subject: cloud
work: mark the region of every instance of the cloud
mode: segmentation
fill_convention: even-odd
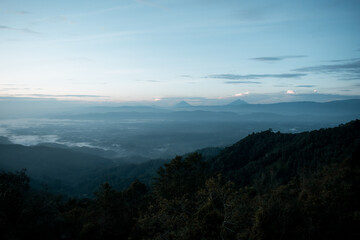
[[[157,8],[163,10],[169,10],[169,9],[162,5],[154,2],[153,1],[145,0],[135,0],[135,2],[145,5]]]
[[[28,11],[27,11],[21,10],[23,11],[19,11],[16,13],[24,15],[29,14],[31,13]]]
[[[30,97],[50,98],[69,98],[73,97],[78,98],[97,98],[106,97],[108,96],[94,95],[65,95],[47,94],[13,94],[13,96],[19,97],[23,96]]]
[[[249,95],[250,93],[251,92],[247,91],[243,93],[238,93],[233,96],[237,97],[244,96],[245,95]]]
[[[66,22],[70,24],[76,23],[74,21],[70,20],[70,18],[85,17],[97,15],[107,14],[109,12],[116,11],[124,9],[132,8],[135,4],[130,4],[124,5],[126,4],[122,4],[120,5],[119,5],[107,8],[100,8],[93,11],[81,12],[74,13],[65,15],[58,15],[37,19],[31,22],[30,24],[35,25],[44,23],[55,22]]]
[[[72,97],[83,98],[81,97],[88,98],[96,98],[105,97],[107,96],[95,95],[48,95],[38,94],[34,94],[32,95],[39,96],[55,97]]]
[[[273,85],[273,87],[287,87],[290,85],[288,84],[276,84],[278,85]]]
[[[360,58],[352,58],[350,59],[340,59],[330,60],[327,62],[347,62],[360,60]]]
[[[251,60],[262,61],[281,61],[287,59],[300,58],[304,58],[308,56],[305,55],[290,55],[286,56],[280,56],[264,57],[250,58]]]
[[[3,25],[0,25],[0,30],[4,30],[17,31],[25,33],[36,34],[40,34],[40,33],[27,28],[15,28]]]
[[[124,37],[142,34],[146,32],[147,31],[125,31],[121,32],[117,32],[107,33],[102,34],[88,35],[76,37],[61,39],[50,40],[44,41],[38,41],[43,43],[56,42],[73,42],[84,41],[97,40],[111,38],[120,37]]]
[[[298,85],[295,87],[308,88],[312,88],[316,86],[317,85]]]
[[[358,80],[360,77],[360,60],[351,61],[350,59],[350,62],[342,63],[341,64],[323,65],[313,66],[294,69],[294,71],[301,72],[311,73],[322,74],[341,74],[341,80]]]
[[[229,74],[221,74],[209,75],[205,77],[208,78],[214,78],[232,80],[251,79],[271,78],[298,78],[304,76],[308,75],[307,74],[301,73],[295,73],[297,74],[289,73],[286,73],[282,74],[251,74],[247,75]]]
[[[46,17],[38,19],[35,20],[30,23],[32,25],[38,25],[44,23],[48,24],[51,23],[55,23],[60,22],[69,24],[73,24],[76,23],[67,16],[65,15],[56,15],[54,16]]]
[[[295,91],[291,90],[287,90],[287,92],[285,93],[290,94],[295,94]]]
[[[325,102],[338,100],[359,99],[360,99],[360,95],[353,95],[331,94],[321,93],[315,92],[311,92],[313,93],[307,93],[285,94],[281,93],[261,94],[254,94],[248,95],[246,101],[249,103],[268,103],[285,102],[302,101],[306,101]]]
[[[135,81],[146,82],[150,82],[155,83],[162,82],[158,80],[154,80],[150,79],[151,80],[137,80]]]
[[[223,83],[228,84],[261,84],[261,82],[255,81],[226,81]]]
[[[266,2],[262,2],[264,3],[257,5],[259,4],[253,5],[255,4],[246,5],[248,4],[242,4],[243,6],[239,9],[235,10],[237,14],[235,15],[236,19],[240,20],[241,22],[258,23],[269,22],[273,22],[284,21],[283,16],[281,16],[277,15],[275,10],[274,3],[271,4]],[[212,1],[214,2],[218,2],[220,3],[222,1]],[[210,1],[205,1],[208,2]]]
[[[323,102],[339,100],[358,99],[359,99],[359,95],[351,95],[331,94],[324,94],[316,92],[312,93],[304,94],[297,94],[291,95],[293,101],[312,101]],[[283,95],[286,96],[291,96],[289,95]]]
[[[6,91],[21,90],[29,90],[32,88],[2,88],[1,91]]]
[[[90,97],[94,98],[101,97],[105,97],[107,96],[95,95],[55,95],[53,96],[64,97]]]

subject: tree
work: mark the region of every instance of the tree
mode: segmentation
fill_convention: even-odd
[[[5,239],[14,239],[18,236],[24,231],[23,227],[21,223],[22,220],[23,210],[25,206],[26,195],[29,189],[29,178],[25,175],[26,170],[24,169],[14,174],[13,173],[1,172],[0,175],[0,231]]]

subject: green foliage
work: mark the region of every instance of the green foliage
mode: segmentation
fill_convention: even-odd
[[[154,193],[156,196],[168,199],[175,198],[180,198],[185,195],[193,195],[198,189],[204,185],[206,176],[206,163],[202,161],[201,156],[197,153],[189,154],[183,161],[182,157],[178,156],[169,163],[165,165],[165,169],[164,167],[160,167],[157,173],[158,177],[155,178],[154,187]]]
[[[270,130],[255,134],[250,135],[232,146],[223,150],[211,163],[211,167],[212,171],[222,173],[227,178],[236,184],[241,187],[252,185],[258,185],[258,190],[262,191],[286,183],[296,176],[313,174],[312,173],[329,164],[338,162],[350,156],[356,149],[360,148],[360,121],[356,120],[336,128],[328,129],[322,129],[315,131],[296,134],[284,134],[271,132]]]
[[[29,189],[29,179],[26,175],[24,170],[14,173],[0,172],[0,231],[2,235],[2,239],[24,239],[30,236],[39,236],[38,239],[58,239],[59,228],[57,216],[58,210],[57,212],[58,204],[60,199],[56,196],[41,192],[34,192]]]
[[[263,200],[255,214],[255,219],[250,239],[356,239],[360,237],[360,233],[357,228],[360,224],[360,220],[358,217],[360,209],[360,191],[359,187],[360,181],[360,171],[359,164],[356,168],[352,168],[346,163],[341,163],[326,168],[310,178],[302,179],[295,178],[287,184],[279,187],[267,193],[262,196]]]
[[[24,206],[26,194],[29,188],[29,178],[25,174],[25,170],[23,170],[14,174],[4,172],[0,173],[0,232],[9,239],[14,238],[21,222],[22,218],[22,210]]]

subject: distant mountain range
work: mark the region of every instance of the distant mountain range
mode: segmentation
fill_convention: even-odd
[[[0,119],[29,118],[57,118],[70,117],[78,115],[91,114],[96,114],[112,112],[165,113],[171,111],[190,111],[194,110],[213,111],[230,111],[243,114],[258,112],[268,112],[286,115],[311,114],[323,113],[329,110],[334,113],[327,115],[333,115],[337,112],[343,114],[351,108],[355,107],[359,108],[359,99],[354,95],[354,99],[333,101],[329,102],[312,102],[308,101],[298,102],[286,102],[267,104],[254,104],[248,103],[239,98],[232,102],[224,105],[194,105],[183,100],[172,106],[167,107],[154,104],[155,105],[140,105],[144,103],[131,103],[127,106],[111,103],[102,105],[90,104],[81,104],[77,102],[59,101],[54,100],[50,101],[38,99],[21,99],[17,98],[3,99],[0,103],[0,108],[2,112]]]
[[[278,121],[282,122],[287,121],[319,121],[339,123],[349,121],[360,117],[360,99],[335,101],[322,103],[314,102],[291,102],[268,104],[249,104],[240,99],[226,105],[216,106],[194,106],[184,101],[182,101],[170,108],[140,107],[132,107],[104,108],[112,111],[94,112],[90,113],[56,116],[56,118],[102,120],[134,119],[184,121],[230,121],[234,122],[249,121]]]

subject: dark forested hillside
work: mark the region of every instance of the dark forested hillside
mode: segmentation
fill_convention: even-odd
[[[118,189],[126,189],[135,179],[139,179],[148,186],[150,186],[152,177],[155,175],[157,169],[169,160],[152,160],[141,163],[133,163],[121,162],[97,156],[92,154],[80,152],[67,148],[57,148],[45,146],[26,146],[11,144],[0,144],[0,170],[9,171],[19,171],[24,168],[31,180],[31,185],[37,189],[46,187],[51,192],[64,194],[72,196],[83,196],[92,197],[93,193],[101,183],[108,182]]]
[[[275,180],[279,184],[286,183],[294,176],[313,173],[315,171],[328,164],[340,161],[350,157],[355,150],[360,148],[360,132],[359,121],[355,121],[348,124],[329,129],[322,129],[314,131],[297,134],[291,134],[275,133],[270,130],[250,135],[232,146],[225,149],[212,161],[212,171],[221,173],[232,181],[241,186],[246,186],[260,180],[265,184],[272,184]]]
[[[84,176],[100,168],[104,168],[114,166],[114,164],[108,159],[93,155],[73,151],[68,149],[54,148],[43,146],[30,146],[30,147],[12,144],[0,144],[0,169],[8,171],[18,171],[25,168],[33,180],[38,184],[46,183],[50,187],[59,188],[57,189],[52,189],[56,192],[66,193],[70,191],[71,185],[80,180]]]
[[[360,121],[356,120],[332,129],[325,129],[297,134],[285,134],[266,131],[250,135],[232,146],[224,149],[215,158],[203,157],[198,153],[189,154],[184,157],[177,157],[170,162],[159,168],[150,189],[136,179],[125,191],[117,191],[108,183],[102,184],[95,193],[94,199],[62,199],[49,193],[36,191],[29,188],[29,180],[24,171],[15,173],[5,172],[0,173],[0,223],[3,239],[26,239],[30,236],[40,239],[356,239],[360,238],[360,167]]]

